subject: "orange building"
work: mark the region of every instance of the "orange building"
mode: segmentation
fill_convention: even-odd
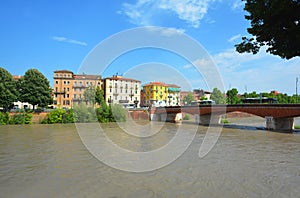
[[[54,107],[70,108],[74,105],[79,103],[84,102],[84,96],[83,98],[84,91],[87,87],[92,86],[100,86],[100,88],[102,84],[101,81],[101,77],[102,76],[98,75],[74,74],[73,72],[66,70],[56,70],[58,71],[54,71],[54,84],[53,93]]]

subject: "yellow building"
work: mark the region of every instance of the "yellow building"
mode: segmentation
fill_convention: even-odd
[[[71,108],[73,105],[78,104],[85,101],[84,98],[84,92],[87,87],[92,86],[100,86],[100,88],[102,84],[101,81],[101,76],[99,75],[74,74],[73,72],[66,70],[56,70],[58,71],[54,71],[54,82],[53,93],[54,107]]]
[[[176,106],[180,104],[180,87],[176,85],[172,84],[166,84],[162,82],[152,82],[147,84],[143,85],[142,98],[141,98],[143,106],[149,106],[153,105],[156,106]]]

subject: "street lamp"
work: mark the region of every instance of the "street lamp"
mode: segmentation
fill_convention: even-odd
[[[298,87],[298,77],[296,77],[296,103],[298,103],[298,95],[297,91]]]

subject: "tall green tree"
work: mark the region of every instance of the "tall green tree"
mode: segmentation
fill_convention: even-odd
[[[192,93],[190,92],[185,96],[184,97],[184,104],[188,104],[187,105],[191,104],[192,101],[194,101],[194,97]]]
[[[104,95],[104,91],[97,86],[95,96],[95,102],[99,104],[100,106],[104,101],[105,103]]]
[[[96,87],[92,85],[88,86],[85,90],[83,95],[86,102],[88,102],[90,104],[94,105],[95,103],[96,91]]]
[[[246,30],[253,36],[251,38],[243,37],[242,39],[243,41],[239,44],[235,45],[237,51],[241,53],[246,52],[255,54],[259,51],[262,46],[267,46],[267,52],[279,56],[282,58],[289,59],[300,55],[300,0],[242,0],[246,2],[245,5],[244,10],[250,13],[244,17],[251,22],[251,27]]]
[[[227,97],[227,103],[230,104],[237,104],[241,101],[240,100],[238,96],[238,90],[236,88],[232,88],[232,89],[227,91],[226,93]]]
[[[30,69],[26,71],[26,72],[21,83],[20,98],[21,102],[27,102],[33,105],[33,109],[37,105],[41,107],[45,107],[48,105],[52,104],[53,100],[52,99],[52,92],[50,87],[49,82],[45,76],[40,72],[36,69]]]
[[[12,103],[17,101],[17,97],[16,82],[12,77],[12,76],[8,71],[3,68],[0,67],[0,107],[2,107],[5,112],[9,110],[13,105],[14,104]]]
[[[211,100],[215,101],[216,104],[225,104],[226,102],[225,96],[224,95],[218,88],[214,88],[212,93],[211,94]]]

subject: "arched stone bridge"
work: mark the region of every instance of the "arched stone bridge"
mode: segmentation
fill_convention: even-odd
[[[171,122],[179,122],[182,118],[182,113],[188,113],[194,115],[196,123],[205,125],[212,124],[219,124],[220,116],[226,113],[239,111],[255,115],[266,118],[266,128],[276,130],[294,130],[294,117],[300,116],[300,104],[238,104],[236,105],[210,105],[188,106],[164,107],[154,107],[150,108],[150,120],[166,121]]]

